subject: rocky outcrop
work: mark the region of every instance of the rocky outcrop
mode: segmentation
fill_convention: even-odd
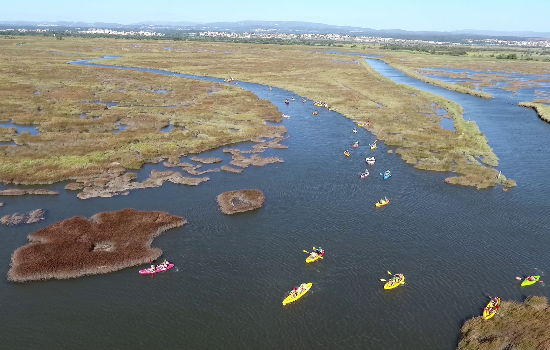
[[[265,199],[265,195],[259,190],[254,189],[250,190],[236,190],[222,193],[216,198],[222,212],[229,215],[241,212],[244,212],[257,209],[263,206]]]
[[[7,226],[13,226],[21,224],[30,224],[38,222],[45,219],[45,211],[41,209],[37,209],[25,214],[21,214],[17,213],[10,215],[3,216],[0,220],[0,223]]]

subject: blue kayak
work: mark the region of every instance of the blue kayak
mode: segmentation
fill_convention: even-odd
[[[385,173],[380,173],[381,176],[383,176],[384,180],[389,179],[387,178],[391,177],[391,173],[387,172]]]

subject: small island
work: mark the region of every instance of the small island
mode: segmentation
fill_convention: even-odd
[[[265,195],[259,190],[254,189],[250,190],[236,190],[222,193],[217,198],[218,203],[222,212],[229,215],[241,212],[244,212],[257,209],[263,206],[265,199]]]
[[[45,211],[41,209],[37,209],[24,214],[15,213],[11,215],[6,215],[0,218],[0,223],[7,226],[13,226],[23,224],[30,224],[35,223],[41,221],[45,219]]]
[[[94,215],[89,219],[82,217],[75,217],[58,222],[37,231],[28,236],[29,244],[19,248],[12,255],[11,268],[8,273],[8,280],[15,282],[24,282],[36,280],[77,278],[82,276],[108,273],[128,267],[146,263],[161,256],[162,250],[158,248],[150,248],[153,239],[171,228],[180,227],[188,222],[183,218],[162,212],[137,211],[133,209],[125,209],[117,212],[104,212]]]
[[[462,328],[462,336],[457,349],[460,350],[494,350],[517,349],[550,349],[550,332],[548,326],[550,323],[550,305],[545,297],[530,296],[522,303],[511,301],[502,302],[499,310],[495,316],[491,320],[486,320],[481,316],[476,317],[467,321]]]

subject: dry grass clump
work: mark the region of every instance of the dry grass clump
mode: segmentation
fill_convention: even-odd
[[[118,195],[125,194],[132,190],[150,188],[154,188],[162,186],[164,182],[170,182],[183,185],[196,186],[211,179],[207,177],[196,178],[190,177],[184,177],[180,172],[168,171],[162,172],[153,169],[148,179],[141,182],[136,182],[136,173],[124,173],[124,168],[112,168],[107,171],[98,178],[83,179],[83,191],[76,196],[81,199],[85,199],[97,197],[101,197],[106,198]],[[206,172],[220,171],[218,169],[212,169]]]
[[[241,169],[239,169],[224,165],[222,167],[221,165],[221,170],[228,172],[235,173],[241,173],[245,170]]]
[[[48,190],[42,189],[6,189],[8,190],[4,190],[0,191],[0,196],[12,196],[31,195],[58,195],[59,193],[55,191]]]
[[[498,312],[491,320],[485,320],[481,315],[469,320],[462,326],[462,336],[457,349],[462,350],[508,350],[512,349],[525,350],[537,350],[550,349],[550,307],[545,297],[530,296],[522,303],[511,301],[502,302]]]
[[[19,214],[17,213],[10,215],[3,216],[0,220],[0,223],[4,225],[11,226],[22,224],[29,224],[38,222],[45,219],[45,211],[41,209],[37,209],[24,214]]]
[[[76,278],[81,276],[108,273],[128,267],[146,263],[151,259],[157,259],[163,252],[158,248],[151,248],[151,244],[154,238],[171,228],[183,226],[187,221],[183,218],[160,212],[142,212],[131,209],[125,209],[120,211],[99,213],[88,219],[81,217],[75,217],[56,223],[32,233],[28,237],[30,243],[16,250],[12,256],[11,268],[8,273],[8,280],[16,282],[23,282],[35,280]]]
[[[519,105],[520,106],[534,109],[537,113],[538,116],[543,120],[550,123],[550,106],[545,105],[545,104],[533,102],[520,102]]]
[[[252,190],[236,190],[222,193],[216,198],[222,212],[229,215],[241,212],[245,212],[259,208],[263,206],[265,199],[264,194],[259,190],[254,189]]]
[[[200,158],[196,156],[194,156],[190,159],[193,161],[198,162],[205,164],[209,164],[222,162],[222,160],[223,159],[214,157],[206,158]]]

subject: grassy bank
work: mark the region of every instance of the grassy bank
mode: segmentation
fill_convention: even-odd
[[[259,100],[254,94],[232,86],[139,72],[68,65],[67,60],[99,57],[107,52],[98,53],[94,49],[102,46],[120,44],[115,41],[87,41],[73,42],[41,38],[26,38],[25,44],[17,46],[18,39],[0,39],[0,121],[12,121],[17,124],[36,126],[41,134],[34,136],[24,132],[18,137],[14,129],[0,128],[0,141],[15,141],[17,147],[0,146],[0,181],[7,183],[49,183],[69,179],[79,179],[100,174],[107,170],[111,163],[117,162],[127,169],[137,169],[147,162],[157,162],[164,156],[178,161],[181,155],[200,152],[227,144],[255,140],[262,136],[284,133],[284,126],[268,126],[265,122],[283,120],[276,107],[266,100]],[[160,131],[171,124],[176,127],[168,133]],[[120,126],[127,127],[125,131],[118,133]],[[63,52],[67,54],[53,53],[49,51]]]
[[[446,82],[440,80],[427,77],[417,72],[415,68],[408,67],[404,65],[399,64],[395,61],[388,59],[381,59],[389,65],[394,68],[402,72],[411,77],[432,85],[433,85],[457,92],[471,95],[477,97],[488,99],[493,98],[492,94],[474,89],[470,87]]]
[[[531,102],[520,102],[518,105],[520,106],[534,109],[537,113],[538,116],[543,120],[550,123],[550,106],[541,103]]]
[[[491,320],[485,320],[481,315],[467,321],[462,328],[462,335],[457,350],[503,350],[512,349],[523,350],[550,349],[550,331],[548,327],[550,323],[550,307],[546,298],[530,296],[523,303],[511,302],[503,302],[497,314]]]

